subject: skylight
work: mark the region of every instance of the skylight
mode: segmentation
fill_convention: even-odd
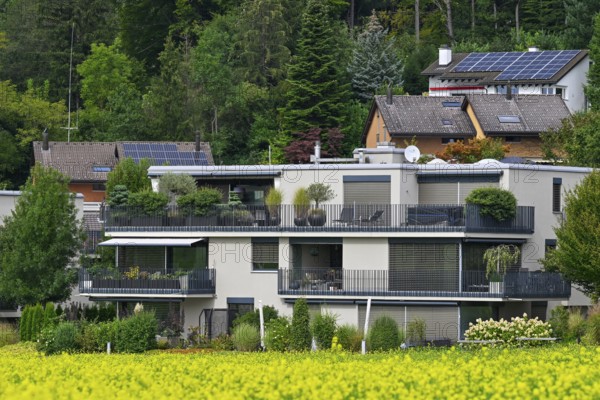
[[[111,171],[111,167],[107,166],[93,166],[92,168],[93,172],[109,172]]]
[[[443,101],[442,104],[443,107],[456,107],[454,108],[460,107],[462,106],[462,102],[458,101]]]
[[[497,117],[500,123],[521,123],[520,117],[516,115],[499,115]]]
[[[445,126],[449,126],[454,125],[452,120],[450,119],[442,119],[442,124]]]

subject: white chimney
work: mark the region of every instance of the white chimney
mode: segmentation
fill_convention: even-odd
[[[444,66],[449,65],[452,61],[452,50],[446,45],[442,45],[439,49],[439,64],[440,66]]]
[[[539,48],[535,46],[530,46],[532,47],[528,47],[528,51],[531,52],[538,52],[539,50]]]

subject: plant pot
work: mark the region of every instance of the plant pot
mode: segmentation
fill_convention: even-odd
[[[295,217],[294,220],[294,224],[297,226],[307,226],[308,224],[307,218],[305,217]]]
[[[326,222],[326,215],[324,211],[325,210],[322,210],[318,212],[310,212],[307,218],[311,226],[323,226]]]
[[[179,276],[180,289],[183,291],[187,291],[189,287],[189,275]]]
[[[279,226],[281,223],[281,217],[277,216],[275,217],[270,217],[268,221],[268,226]]]

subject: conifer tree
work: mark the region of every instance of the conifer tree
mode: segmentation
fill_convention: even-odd
[[[290,345],[292,350],[300,351],[309,350],[310,348],[312,339],[310,329],[310,318],[308,306],[305,298],[299,298],[294,305],[291,329],[291,338]]]

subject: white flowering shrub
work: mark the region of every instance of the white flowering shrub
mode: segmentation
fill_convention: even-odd
[[[477,319],[475,324],[469,322],[469,328],[465,333],[465,339],[470,340],[500,341],[505,345],[517,345],[515,344],[538,345],[544,343],[543,341],[527,341],[519,342],[516,338],[547,338],[552,337],[552,330],[549,323],[541,321],[537,318],[529,319],[525,313],[522,317],[512,317],[510,321],[502,319],[498,321],[491,319],[487,320]]]

